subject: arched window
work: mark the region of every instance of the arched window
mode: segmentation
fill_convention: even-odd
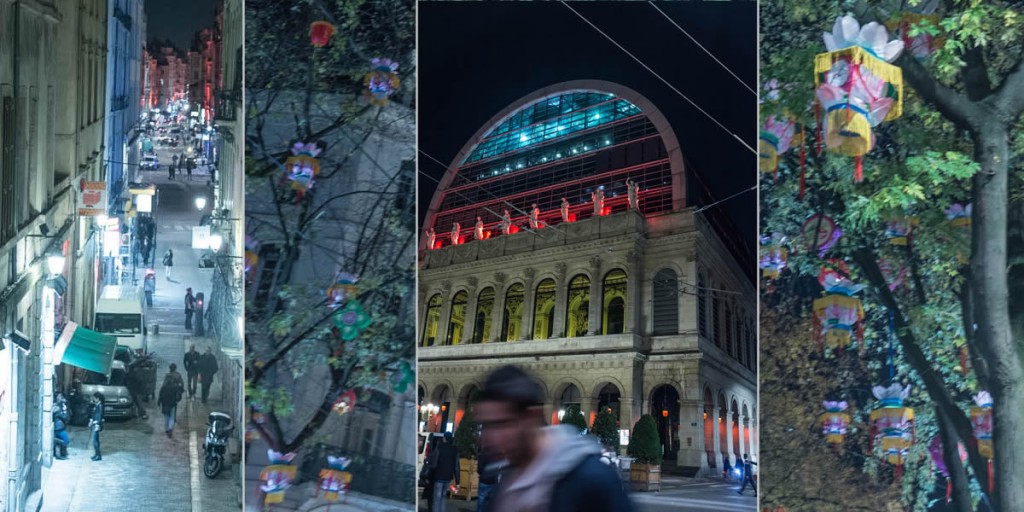
[[[671,269],[665,268],[655,274],[653,286],[653,335],[669,335],[678,334],[678,319],[679,315],[678,304],[678,281],[676,273]],[[702,321],[704,315],[699,315]]]
[[[625,301],[627,285],[627,277],[625,272],[618,268],[607,273],[604,279],[602,298],[603,311],[602,328],[604,334],[622,334],[625,329],[625,323],[626,305]]]
[[[428,300],[424,324],[424,329],[420,345],[426,347],[434,345],[436,339],[441,310],[442,298],[440,294],[436,294]]]
[[[555,304],[556,284],[553,279],[548,278],[540,282],[535,291],[535,301],[533,321],[533,339],[541,340],[551,338],[553,333],[553,324]]]
[[[570,406],[574,405],[578,407],[581,405],[581,393],[577,386],[573,384],[569,384],[562,393],[560,399],[561,402],[560,407],[563,411]]]
[[[463,290],[455,294],[453,298],[449,323],[448,330],[445,341],[445,345],[452,345],[459,344],[463,330],[465,326],[467,302],[468,302],[468,296],[467,292]]]
[[[509,288],[506,294],[505,305],[500,341],[514,341],[518,339],[521,332],[522,316],[523,305],[525,296],[525,289],[522,283],[516,283]]]
[[[697,292],[698,296],[697,305],[697,315],[698,319],[699,335],[708,338],[707,321],[707,294],[706,281],[702,272],[698,277],[697,285],[698,289]]]
[[[478,296],[477,307],[472,343],[477,344],[481,343],[488,339],[491,327],[491,323],[495,298],[495,292],[493,287],[487,287],[482,290]]]
[[[590,279],[585,275],[577,275],[569,283],[567,299],[568,305],[567,309],[566,330],[566,337],[575,337],[587,335],[589,321],[589,305]]]

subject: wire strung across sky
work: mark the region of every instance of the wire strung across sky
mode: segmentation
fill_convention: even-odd
[[[644,68],[665,84],[672,90],[699,111],[728,133],[737,141],[754,154],[758,153],[756,149],[741,138],[713,116],[684,94],[677,88],[614,39],[599,28],[565,1],[559,2],[566,7],[603,36],[624,52]]]

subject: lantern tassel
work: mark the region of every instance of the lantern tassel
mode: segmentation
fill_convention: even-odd
[[[821,156],[822,150],[822,134],[824,130],[824,126],[822,125],[821,112],[821,105],[815,101],[814,109],[816,126],[815,124],[815,146],[816,156]]]
[[[898,483],[901,481],[903,470],[902,464],[897,464],[895,470],[895,482]]]
[[[855,172],[854,179],[855,183],[859,183],[863,181],[863,162],[861,156],[855,156]]]
[[[951,502],[952,485],[951,481],[947,476],[946,483],[946,502],[947,504]]]
[[[968,373],[968,355],[966,346],[961,347],[960,354],[960,363],[961,371],[962,375],[966,377]]]
[[[988,491],[991,495],[994,491],[994,472],[993,463],[992,459],[988,459],[987,465],[988,479]]]
[[[805,193],[805,178],[806,156],[806,146],[804,125],[801,126],[800,162],[800,175],[798,199],[802,200]]]

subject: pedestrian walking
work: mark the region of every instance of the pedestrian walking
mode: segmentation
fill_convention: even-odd
[[[211,384],[214,376],[219,370],[217,360],[210,347],[207,347],[206,352],[200,357],[199,364],[201,387],[201,400],[204,405],[207,403]]]
[[[142,243],[140,238],[136,238],[135,242],[133,245],[132,257],[132,261],[133,269],[138,266],[138,262],[140,258],[142,250]]]
[[[161,410],[165,420],[165,433],[168,438],[173,438],[173,431],[176,420],[176,407],[182,396],[182,392],[179,381],[171,377],[172,373],[167,373],[159,392],[158,405],[161,405]],[[173,371],[174,366],[172,363],[172,372],[180,378],[180,375]]]
[[[151,248],[148,237],[146,235],[145,223],[140,230],[141,252],[144,267],[149,267],[149,262],[150,258]]]
[[[488,499],[488,509],[498,511],[603,512],[630,512],[635,508],[624,490],[617,471],[601,462],[602,447],[593,437],[580,435],[575,427],[567,425],[547,427],[544,409],[545,393],[537,380],[518,367],[507,365],[496,369],[486,378],[483,390],[476,403],[475,417],[482,426],[482,445],[507,457],[510,465],[503,473],[499,484]]]
[[[70,415],[66,400],[63,393],[57,393],[54,409],[52,413],[54,436],[54,458],[60,460],[64,460],[68,458],[68,452],[69,438],[66,430],[67,424],[70,420]]]
[[[431,512],[444,512],[446,505],[446,493],[453,478],[457,487],[460,483],[459,454],[454,444],[452,432],[446,432],[443,438],[439,440],[428,456],[429,474],[428,480],[433,481],[433,493],[431,499]]]
[[[174,180],[176,171],[175,168],[175,164],[172,163],[168,168],[169,174],[169,178],[170,180]]]
[[[184,367],[187,375],[188,387],[188,393],[190,398],[194,398],[196,393],[196,387],[199,376],[200,360],[202,356],[196,349],[194,343],[184,357]]]
[[[184,381],[181,375],[177,371],[177,364],[171,363],[169,367],[169,372],[165,376],[164,381],[165,383],[169,381],[180,390],[181,393],[184,393]]]
[[[91,402],[92,404],[89,421],[89,426],[91,434],[91,440],[94,450],[94,454],[91,458],[92,462],[102,460],[100,438],[100,433],[103,428],[104,416],[103,418],[104,397],[101,393],[95,392],[92,396]]]
[[[743,484],[737,492],[738,494],[742,494],[748,483],[749,483],[754,493],[755,498],[757,495],[757,489],[756,482],[754,479],[754,472],[753,467],[757,464],[751,460],[749,454],[743,454]]]
[[[155,292],[156,283],[155,272],[153,269],[147,269],[144,278],[144,290],[147,306],[152,308],[153,302],[153,296]]]
[[[186,168],[188,177],[188,180],[191,181],[192,179],[192,172],[195,167],[195,163],[193,159],[189,158],[186,164]]]
[[[170,281],[171,275],[171,270],[173,266],[173,251],[169,248],[165,253],[163,260],[163,264],[165,267],[165,278]]]
[[[192,293],[192,288],[187,288],[184,300],[185,316],[185,329],[192,330],[192,317],[195,310],[196,300]]]
[[[144,420],[149,418],[147,414],[142,401],[142,397],[146,394],[145,373],[137,366],[128,369],[126,384],[131,398],[137,410],[139,417]]]

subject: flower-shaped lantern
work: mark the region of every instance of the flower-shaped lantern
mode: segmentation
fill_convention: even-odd
[[[914,409],[903,406],[903,402],[909,395],[911,386],[904,387],[897,382],[887,387],[877,386],[872,388],[873,395],[881,401],[881,407],[871,412],[870,417],[872,443],[880,442],[883,460],[896,466],[898,480],[902,473],[902,466],[914,441]]]
[[[335,324],[341,332],[342,339],[346,341],[350,341],[354,339],[372,323],[372,319],[364,310],[360,301],[353,299],[349,299],[342,308],[338,309],[334,315]]]
[[[323,47],[329,44],[331,38],[335,32],[335,27],[330,22],[319,20],[321,21],[314,21],[311,25],[310,33],[311,43],[316,47]]]
[[[261,485],[259,489],[264,495],[264,504],[282,503],[284,499],[285,492],[294,480],[297,472],[297,467],[290,464],[297,454],[293,453],[283,454],[270,449],[268,453],[271,465],[264,468],[260,474]]]
[[[856,330],[857,339],[863,343],[863,328],[864,312],[862,301],[852,296],[863,289],[863,285],[856,284],[848,279],[849,272],[844,262],[837,260],[830,261],[839,270],[823,267],[819,275],[819,283],[823,286],[825,295],[813,302],[815,338],[823,351],[827,347],[841,350],[851,345]]]
[[[777,175],[779,157],[789,149],[795,134],[795,121],[774,115],[767,118],[760,133],[758,145],[759,161],[759,169],[763,172]]]
[[[400,84],[400,80],[396,72],[399,66],[397,63],[385,58],[373,58],[371,64],[372,64],[371,71],[364,77],[364,83],[367,89],[366,93],[372,104],[384,106],[389,102],[389,98],[396,92]]]
[[[851,420],[850,415],[844,412],[848,406],[847,402],[843,401],[826,401],[822,403],[827,411],[820,416],[822,427],[822,433],[825,437],[827,442],[833,445],[839,445],[843,443],[847,432],[847,428]]]
[[[773,279],[779,277],[782,271],[787,265],[788,251],[785,246],[786,238],[776,233],[771,236],[766,236],[761,239],[761,253],[759,266],[762,270],[762,276],[766,278]]]
[[[946,479],[946,501],[948,504],[951,500],[952,484],[949,478],[949,471],[943,453],[943,445],[940,437],[935,435],[928,447],[929,452],[936,470]],[[961,463],[966,461],[967,455],[966,451],[961,443],[957,443],[958,452]]]
[[[318,492],[323,491],[323,498],[327,501],[332,502],[337,501],[340,495],[346,495],[353,476],[345,470],[351,461],[348,458],[327,456],[328,468],[321,470],[319,475],[318,486]]]
[[[825,33],[823,38],[828,52],[815,56],[815,83],[819,104],[825,111],[824,129],[826,146],[834,152],[856,158],[855,182],[861,182],[863,174],[861,157],[872,149],[875,142],[872,128],[884,121],[898,118],[902,113],[903,82],[901,69],[888,63],[898,58],[904,47],[903,40],[888,41],[888,32],[883,25],[873,22],[863,26],[852,16],[843,16],[836,20],[832,33]]]
[[[890,244],[898,246],[907,246],[912,239],[914,230],[919,224],[919,219],[913,216],[909,217],[905,216],[897,216],[889,218],[886,222],[885,236],[889,239]]]
[[[921,0],[915,7],[905,0],[891,0],[887,10],[894,13],[890,20],[886,22],[888,29],[899,36],[904,43],[906,50],[919,61],[925,60],[944,45],[945,38],[941,36],[935,36],[917,27],[925,22],[932,26],[937,28],[942,18],[941,15],[935,13],[939,5],[939,0]],[[910,34],[917,31],[915,35]]]
[[[326,294],[329,301],[329,307],[334,308],[340,307],[350,297],[354,297],[358,290],[356,284],[359,280],[358,276],[345,272],[341,272],[335,280],[333,284],[326,289]]]
[[[990,393],[986,391],[981,391],[974,398],[975,406],[970,407],[970,414],[973,432],[980,455],[988,460],[988,472],[989,492],[992,492],[994,481],[994,475],[992,461],[994,454],[992,439],[992,411],[993,401]]]
[[[322,150],[314,143],[307,143],[297,142],[291,149],[292,155],[285,163],[286,177],[291,183],[291,188],[295,190],[300,199],[306,191],[313,187],[315,177],[321,172],[317,157]]]
[[[332,406],[332,410],[341,415],[348,413],[357,403],[357,396],[354,390],[351,389],[341,394]]]

